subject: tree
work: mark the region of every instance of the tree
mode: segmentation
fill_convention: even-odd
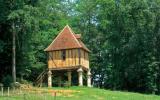
[[[13,22],[12,31],[13,29],[12,33],[13,37],[12,44],[12,73],[13,81],[15,84],[16,80],[16,39],[15,26]]]

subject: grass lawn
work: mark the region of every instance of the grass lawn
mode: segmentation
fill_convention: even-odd
[[[124,92],[114,91],[99,89],[95,88],[79,87],[72,87],[68,88],[40,88],[45,90],[43,91],[51,91],[49,92],[45,93],[32,93],[26,92],[20,95],[7,97],[0,97],[0,100],[160,100],[160,96],[152,95],[147,95],[136,93]],[[57,92],[56,97],[54,96],[55,94],[56,93],[52,93],[52,90],[56,91],[60,91],[60,92],[67,91],[63,93],[59,93]]]

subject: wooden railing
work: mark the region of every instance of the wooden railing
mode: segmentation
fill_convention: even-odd
[[[35,85],[39,87],[42,87],[42,84],[45,77],[46,74],[47,76],[48,69],[44,70],[43,70],[42,74],[41,72],[40,74],[37,78],[35,82]]]

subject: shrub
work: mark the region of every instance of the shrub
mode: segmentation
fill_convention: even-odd
[[[12,83],[11,86],[12,88],[16,88],[16,89],[20,88],[21,84],[18,82],[14,82],[16,83]]]
[[[4,84],[0,83],[0,87],[3,87],[3,85]]]
[[[2,80],[4,87],[8,87],[12,85],[11,84],[13,81],[11,76],[10,75],[6,75],[8,76],[5,76]]]

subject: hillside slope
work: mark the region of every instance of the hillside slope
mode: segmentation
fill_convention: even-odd
[[[160,100],[160,96],[152,95],[148,95],[137,93],[123,92],[117,91],[113,91],[101,89],[94,88],[80,87],[71,87],[69,88],[35,88],[37,92],[38,93],[32,92],[25,92],[23,93],[25,94],[21,95],[6,97],[0,97],[0,100]],[[55,91],[57,92],[55,97]]]
[[[117,91],[113,91],[101,89],[94,88],[80,87],[72,87],[69,89],[74,90],[80,91],[78,93],[74,93],[73,95],[67,97],[63,97],[63,99],[61,97],[61,100],[156,100],[160,100],[160,96],[152,95],[148,95],[137,93],[123,92]]]

